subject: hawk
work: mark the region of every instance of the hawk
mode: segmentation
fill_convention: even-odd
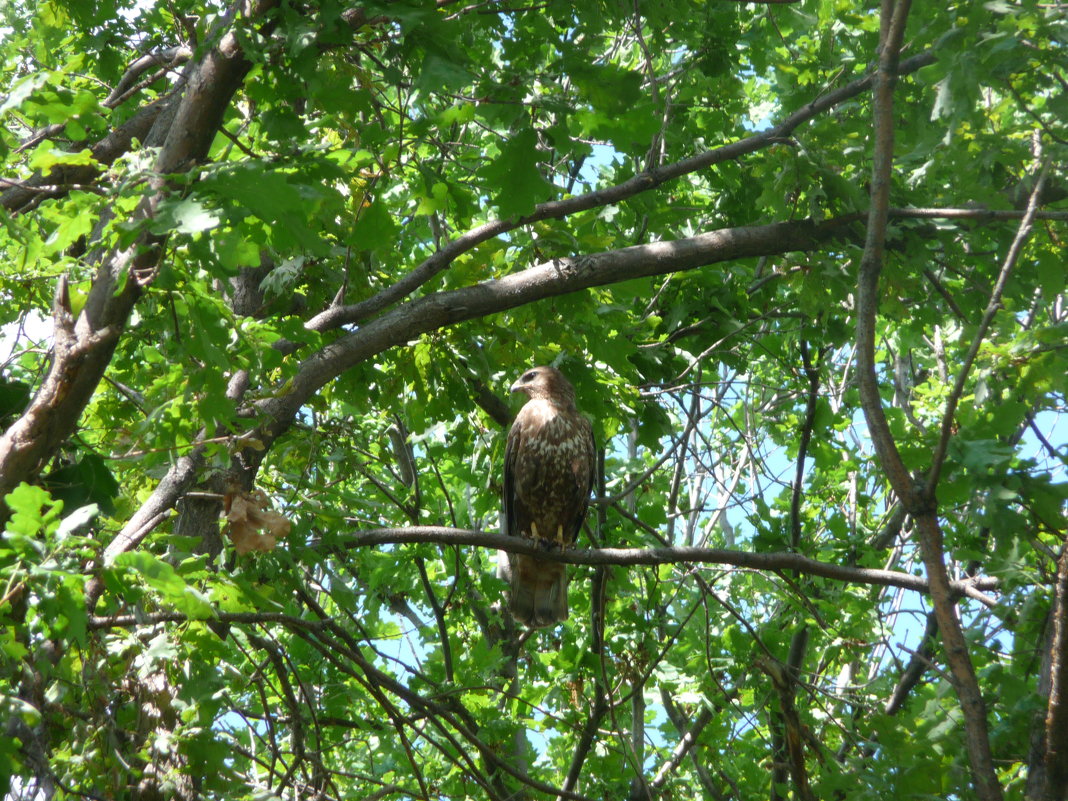
[[[506,442],[503,490],[503,521],[506,534],[534,540],[547,549],[566,547],[575,541],[585,517],[595,472],[595,449],[591,424],[577,409],[574,388],[559,370],[542,365],[526,371],[511,387],[511,392],[525,393],[529,399],[515,418]],[[501,561],[501,575],[510,581],[510,611],[518,621],[533,627],[548,626],[568,618],[567,580],[566,565],[532,556],[506,554],[507,562]]]

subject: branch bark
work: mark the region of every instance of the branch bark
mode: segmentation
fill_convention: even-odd
[[[259,440],[268,444],[286,431],[300,408],[324,385],[352,367],[391,347],[408,343],[422,334],[467,320],[483,317],[539,300],[630,279],[688,270],[736,259],[813,249],[835,238],[848,236],[857,215],[823,222],[801,221],[718,230],[679,240],[639,245],[575,258],[555,259],[505,277],[450,291],[437,292],[405,303],[329,344],[305,359],[288,385],[288,393],[261,401],[255,410],[247,410],[248,415],[264,414],[270,421]],[[258,464],[266,451],[248,452],[249,463]]]
[[[398,281],[369,299],[355,304],[332,306],[307,322],[306,328],[323,331],[362,322],[405,297],[447,268],[459,256],[487,240],[537,221],[563,218],[584,210],[611,205],[648,191],[666,182],[758,151],[787,138],[801,125],[843,102],[859,95],[871,88],[873,75],[867,75],[843,87],[826,93],[789,116],[776,126],[745,138],[673,163],[645,171],[620,184],[562,200],[552,201],[538,205],[533,213],[524,217],[492,221],[463,234],[429,257]],[[923,52],[896,65],[898,75],[910,74],[937,61],[933,52]]]
[[[1050,614],[1050,634],[1048,640],[1048,650],[1043,661],[1039,692],[1046,697],[1046,708],[1044,716],[1036,715],[1035,727],[1032,737],[1026,798],[1030,801],[1065,801],[1068,797],[1068,547],[1064,547],[1058,562],[1053,604]]]
[[[24,213],[35,207],[44,199],[63,195],[62,185],[89,183],[99,174],[101,166],[109,166],[121,155],[129,151],[133,145],[134,140],[145,141],[160,117],[175,100],[173,93],[156,99],[139,110],[135,115],[106,135],[90,149],[94,163],[88,165],[66,166],[54,170],[47,176],[37,176],[18,183],[0,178],[0,186],[9,186],[0,196],[0,207],[13,213]]]
[[[464,545],[491,548],[569,564],[634,566],[684,563],[689,564],[721,564],[773,572],[792,570],[799,573],[859,584],[899,587],[924,593],[930,592],[928,581],[922,577],[896,571],[846,566],[823,562],[794,553],[763,553],[694,547],[612,548],[547,550],[532,541],[519,538],[473,530],[430,526],[415,526],[407,528],[388,528],[364,530],[350,535],[345,542],[344,548],[372,547],[389,544],[433,543],[447,545]],[[995,589],[1000,585],[996,578],[987,578],[950,582],[951,592],[956,596],[970,594],[975,591]]]
[[[874,360],[875,323],[878,310],[878,283],[884,255],[894,143],[893,97],[897,59],[910,4],[908,0],[884,0],[882,7],[879,64],[873,88],[874,145],[870,208],[865,246],[859,272],[857,300],[857,369],[861,403],[879,461],[894,491],[915,520],[932,599],[948,663],[964,719],[966,745],[977,795],[983,801],[1000,801],[1003,794],[994,769],[987,726],[985,706],[956,611],[945,562],[942,534],[937,517],[937,505],[932,488],[915,487],[897,448],[883,411]]]
[[[59,280],[54,307],[55,334],[53,359],[49,370],[26,411],[0,437],[0,498],[22,481],[31,480],[75,429],[80,416],[106,371],[132,308],[154,277],[165,239],[145,231],[131,246],[110,252],[102,258],[81,315],[73,317],[65,278]],[[186,171],[206,155],[231,100],[253,63],[242,50],[241,39],[233,30],[221,32],[215,46],[206,49],[189,80],[154,167],[153,196],[141,203],[130,221],[135,224],[151,219],[168,190],[163,175]],[[278,0],[261,0],[250,13],[253,18],[261,15]]]

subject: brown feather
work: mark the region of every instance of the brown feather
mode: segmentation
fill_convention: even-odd
[[[595,452],[591,424],[576,408],[574,391],[567,379],[554,367],[537,367],[525,373],[512,387],[512,392],[524,392],[530,398],[517,416],[509,433],[506,447],[504,479],[504,529],[509,535],[539,541],[546,549],[569,546],[576,540],[586,513],[594,476]],[[550,625],[567,618],[567,574],[564,565],[520,554],[511,560],[511,611],[518,621],[533,626]]]

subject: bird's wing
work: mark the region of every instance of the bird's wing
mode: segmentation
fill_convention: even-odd
[[[519,536],[517,515],[515,486],[516,480],[516,462],[522,438],[522,418],[517,418],[510,430],[506,441],[503,486],[503,511],[505,522],[505,533],[512,536]]]

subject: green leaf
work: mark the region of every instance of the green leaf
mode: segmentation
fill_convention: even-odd
[[[261,165],[234,166],[206,178],[198,184],[200,189],[237,202],[263,221],[274,224],[292,243],[306,250],[317,253],[323,252],[324,248],[320,232],[309,223],[309,213],[314,207],[314,196],[318,190],[289,181],[285,175]]]
[[[7,531],[21,534],[27,537],[32,537],[55,527],[63,506],[62,501],[55,501],[45,489],[22,482],[3,499],[13,514],[6,526]]]
[[[56,535],[59,541],[86,525],[99,514],[99,507],[95,504],[90,504],[76,509],[70,514],[64,517],[57,530]]]
[[[190,619],[209,619],[214,617],[214,610],[205,596],[189,584],[177,573],[172,565],[145,551],[132,551],[116,555],[112,563],[114,568],[132,570],[150,587],[158,593],[162,601]]]
[[[24,382],[0,377],[0,423],[9,424],[12,418],[22,412],[30,401],[30,386]]]
[[[167,200],[160,204],[152,227],[155,232],[163,234],[171,231],[183,234],[197,233],[215,228],[221,220],[221,214],[216,210],[210,209],[199,200],[193,197],[187,197],[174,200]]]
[[[52,77],[47,71],[33,71],[16,82],[0,105],[0,115],[21,105],[36,92],[48,83]]]
[[[509,218],[530,213],[536,204],[546,200],[554,194],[554,189],[544,178],[540,172],[536,133],[531,129],[524,129],[510,137],[500,145],[500,153],[492,162],[481,169],[480,174],[484,179],[501,188],[493,198],[502,218]]]
[[[434,52],[428,52],[422,64],[416,87],[425,92],[432,92],[454,90],[459,90],[470,84],[473,76],[462,66]]]
[[[397,224],[393,216],[385,205],[377,200],[373,200],[361,208],[352,231],[351,240],[354,247],[370,251],[381,251],[388,250],[395,243],[398,230]]]
[[[111,512],[114,508],[113,502],[119,491],[119,484],[103,459],[98,455],[91,453],[84,453],[77,461],[57,468],[46,476],[45,483],[54,497],[63,501],[66,508],[77,509],[90,505],[95,505],[105,512]]]
[[[88,148],[75,152],[64,151],[58,148],[49,140],[45,140],[32,151],[29,161],[29,166],[48,177],[56,167],[71,166],[84,166],[96,163],[91,152]]]

